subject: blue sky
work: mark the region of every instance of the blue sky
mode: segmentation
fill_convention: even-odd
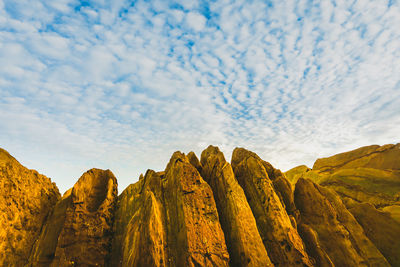
[[[63,192],[74,184],[83,172],[92,167],[111,169],[118,178],[120,192],[148,169],[163,170],[173,152],[179,150],[186,153],[192,150],[198,154],[210,144],[218,145],[229,160],[234,147],[241,146],[254,151],[278,168],[285,170],[300,164],[312,165],[316,158],[330,155],[366,145],[400,142],[400,1],[152,1],[0,0],[0,121],[0,145],[24,164],[52,178]]]

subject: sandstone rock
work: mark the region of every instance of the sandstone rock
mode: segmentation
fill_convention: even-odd
[[[305,244],[308,254],[314,258],[316,262],[316,266],[323,267],[333,267],[334,265],[328,255],[322,248],[318,238],[318,234],[308,225],[303,223],[299,223],[298,230]]]
[[[250,208],[243,190],[238,183],[235,177],[231,166],[225,159],[223,154],[217,147],[209,146],[201,155],[202,176],[212,188],[217,207],[222,228],[224,230],[226,242],[231,258],[230,266],[272,266],[272,265],[258,231],[255,219]]]
[[[122,241],[122,254],[117,263],[111,263],[110,266],[165,266],[167,262],[168,258],[165,251],[166,245],[166,233],[164,224],[165,220],[162,199],[161,178],[156,172],[149,170],[144,177],[143,181],[140,188],[139,195],[134,195],[137,205],[129,212],[134,212],[126,226]],[[120,211],[125,207],[119,206]]]
[[[390,144],[382,146],[375,145],[363,147],[347,152],[338,154],[331,157],[318,159],[314,164],[313,170],[317,170],[325,172],[329,172],[336,171],[339,169],[350,169],[358,167],[365,167],[384,170],[389,169],[396,170],[400,170],[400,143],[396,145]]]
[[[227,250],[223,231],[222,231],[217,210],[212,191],[208,184],[204,181],[198,172],[189,162],[186,156],[179,152],[175,152],[169,162],[166,169],[163,181],[163,185],[165,212],[167,222],[167,235],[169,262],[169,266],[228,266],[229,260],[229,255]]]
[[[118,198],[117,207],[114,218],[112,250],[109,263],[109,266],[122,266],[124,256],[123,255],[123,250],[124,242],[128,226],[133,216],[139,209],[142,203],[138,201],[140,198],[140,192],[143,187],[144,181],[144,177],[145,176],[141,175],[138,182],[130,185],[122,192]]]
[[[389,216],[389,214],[378,211],[373,205],[366,203],[360,203],[352,202],[348,205],[350,211],[361,225],[364,229],[365,232],[368,237],[376,246],[392,266],[400,266],[400,224]]]
[[[372,204],[377,208],[383,208],[387,206],[400,206],[400,144],[395,145],[373,146],[364,147],[351,151],[335,155],[334,156],[317,160],[314,164],[313,170],[309,170],[305,166],[301,166],[294,168],[285,174],[294,182],[301,177],[309,179],[316,183],[333,189],[344,199],[351,199],[357,202],[367,202]],[[394,211],[393,216],[397,216]]]
[[[381,212],[382,211],[389,214],[391,217],[399,223],[400,223],[400,205],[393,205],[391,206],[387,206],[383,208],[382,208]]]
[[[29,255],[35,241],[38,237],[42,226],[48,215],[60,197],[60,194],[56,186],[50,179],[34,170],[30,170],[24,167],[5,150],[0,149],[0,266],[23,266],[28,263]]]
[[[298,179],[302,177],[304,173],[310,171],[311,169],[305,165],[302,165],[295,167],[286,172],[285,171],[285,175],[289,181],[292,185],[295,185]]]
[[[300,228],[305,229],[309,227],[315,232],[313,239],[315,244],[319,243],[322,251],[312,251],[315,245],[311,245],[310,254],[318,260],[321,256],[317,254],[326,253],[335,266],[389,266],[386,260],[365,235],[364,231],[342,203],[341,200],[334,192],[315,184],[309,180],[300,178],[296,184],[295,193],[295,203],[301,214]],[[310,234],[303,230],[305,240],[310,240]],[[319,264],[323,265],[321,260]]]
[[[197,169],[199,173],[202,173],[202,167],[199,160],[195,154],[195,153],[191,151],[191,152],[188,153],[187,157],[190,163]]]
[[[71,191],[67,192],[57,204],[52,214],[44,227],[39,239],[33,251],[30,262],[32,266],[105,266],[111,248],[112,228],[117,196],[117,182],[115,176],[108,170],[91,169],[82,175]]]
[[[255,217],[258,228],[269,256],[273,264],[279,266],[311,266],[312,264],[305,251],[303,243],[297,231],[293,226],[291,221],[280,199],[276,193],[272,182],[269,178],[263,162],[255,153],[246,150],[242,148],[237,148],[233,151],[232,160],[232,166],[236,177],[239,183],[242,187]]]

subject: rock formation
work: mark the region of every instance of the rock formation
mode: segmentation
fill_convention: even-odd
[[[238,183],[234,175],[231,165],[225,159],[223,153],[219,151],[218,147],[209,146],[201,155],[201,162],[202,176],[211,186],[220,216],[221,225],[224,231],[227,245],[231,258],[231,266],[272,266],[271,262],[269,258],[257,228],[256,222],[243,190]]]
[[[110,170],[91,169],[82,175],[72,189],[66,192],[63,197],[57,204],[45,224],[38,240],[32,252],[30,262],[31,266],[104,266],[108,259],[110,253],[113,221],[117,197],[117,182],[115,177]]]
[[[45,220],[60,197],[59,191],[56,186],[50,179],[34,170],[30,170],[24,167],[5,150],[0,149],[0,266],[23,266],[28,263],[28,259],[33,245],[39,234]]]
[[[250,206],[257,222],[258,228],[270,258],[274,265],[281,266],[311,266],[312,264],[305,250],[302,240],[299,235],[296,228],[293,226],[289,216],[286,211],[284,206],[276,192],[261,159],[254,153],[241,148],[237,148],[233,151],[232,160],[232,164],[235,175],[239,183],[243,188]]]
[[[368,266],[368,264],[375,266],[389,266],[386,260],[378,250],[365,235],[363,230],[341,201],[339,197],[332,191],[321,187],[309,180],[301,178],[296,182],[295,197],[295,203],[301,214],[299,223],[308,240],[312,234],[315,240],[311,246],[309,253],[318,260],[321,256],[311,252],[315,247],[319,247],[323,255],[321,261],[317,262],[317,266],[330,266],[325,263],[331,261],[336,266]]]
[[[210,146],[202,152],[200,161],[192,151],[187,155],[177,151],[173,154],[165,170],[158,172],[149,169],[136,183],[129,185],[118,197],[116,177],[108,170],[92,169],[83,174],[75,185],[61,197],[56,186],[46,177],[24,167],[4,150],[0,151],[0,266],[9,266],[232,266],[400,266],[400,158],[399,145],[371,146],[317,160],[312,170],[303,165],[283,173],[251,151],[241,148],[234,149],[230,165],[218,147]]]

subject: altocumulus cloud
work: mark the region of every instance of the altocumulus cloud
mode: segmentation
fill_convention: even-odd
[[[229,159],[234,146],[246,146],[282,170],[304,163],[311,165],[316,158],[374,143],[380,144],[399,142],[400,128],[400,1],[183,1],[88,1],[66,0],[58,1],[0,0],[0,146],[8,150],[30,168],[34,168],[53,178],[62,191],[72,186],[81,173],[90,167],[109,168],[119,177],[120,189],[137,180],[139,174],[149,168],[160,170],[164,168],[172,152],[176,150],[201,152],[208,144],[219,145]]]

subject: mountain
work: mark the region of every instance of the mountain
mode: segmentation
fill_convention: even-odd
[[[0,252],[0,266],[400,266],[400,225],[399,218],[400,158],[399,145],[371,146],[317,160],[312,169],[304,165],[283,173],[254,153],[243,148],[237,148],[233,151],[231,163],[227,162],[223,153],[216,146],[210,146],[201,153],[200,159],[192,152],[186,154],[176,151],[163,171],[149,170],[119,195],[117,191],[117,179],[110,170],[92,169],[84,173],[73,187],[61,196],[55,184],[47,177],[24,167],[5,150],[0,150]]]

